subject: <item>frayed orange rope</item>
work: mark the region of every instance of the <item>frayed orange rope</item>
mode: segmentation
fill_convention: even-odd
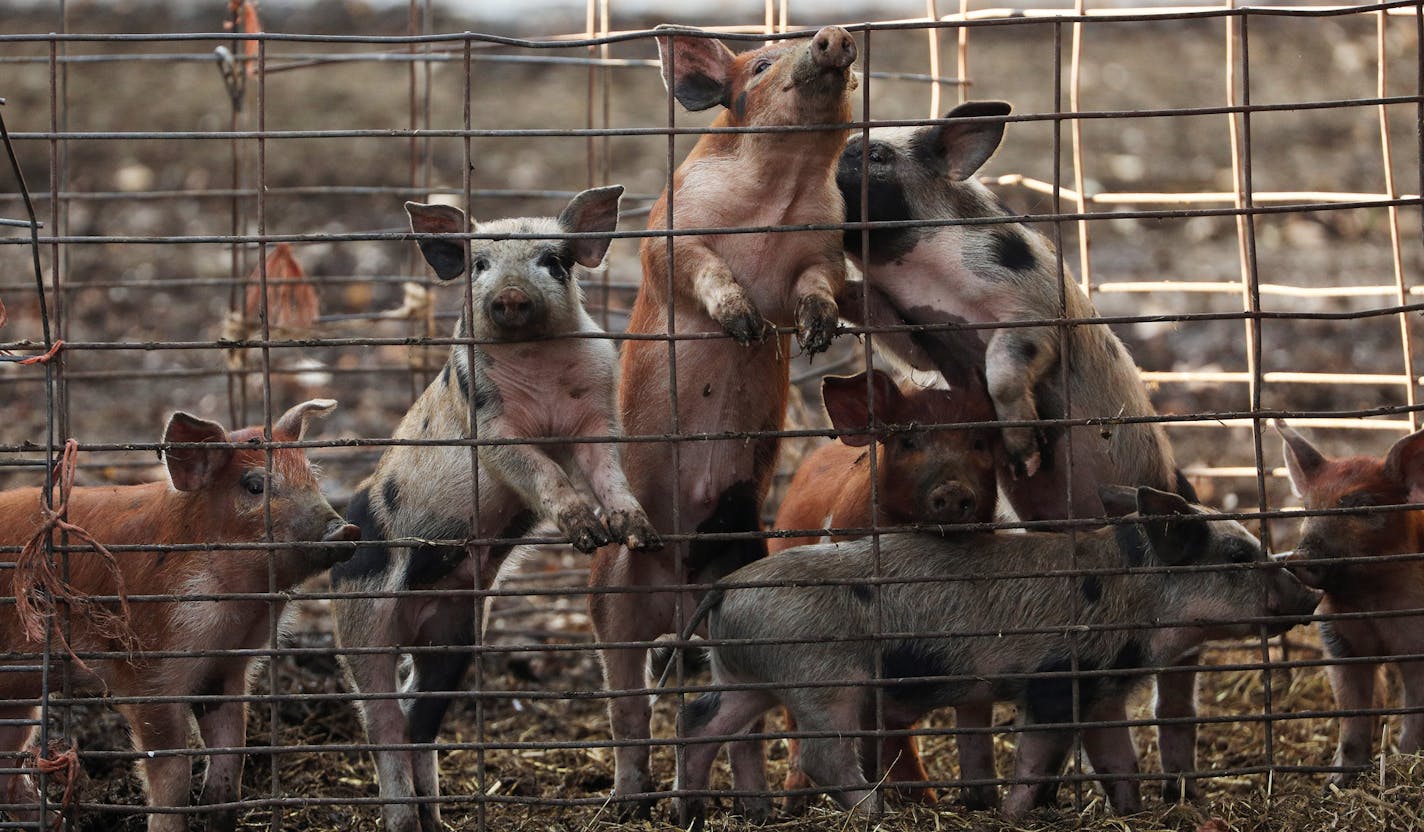
[[[48,351],[41,355],[32,356],[16,362],[21,365],[31,365],[47,363],[57,356],[64,346],[64,341],[60,339],[55,341]]]
[[[40,507],[42,522],[15,561],[13,583],[16,609],[24,636],[32,642],[41,643],[45,636],[45,623],[56,618],[59,603],[67,604],[79,615],[86,619],[99,635],[119,642],[130,653],[138,648],[138,640],[130,625],[130,611],[123,575],[113,554],[84,529],[63,519],[75,476],[78,443],[72,438],[66,442],[58,473],[59,497],[53,508]],[[60,530],[87,544],[105,559],[114,577],[121,612],[116,614],[92,602],[81,591],[61,578],[54,562],[47,556],[46,544],[55,530]],[[80,667],[93,672],[74,652],[61,625],[53,628],[53,637]]]
[[[66,751],[55,753],[54,749],[57,743],[51,743],[51,753],[47,756],[42,756],[33,748],[29,753],[34,759],[35,766],[39,772],[63,784],[63,792],[60,803],[60,811],[56,813],[51,828],[55,832],[61,828],[65,816],[73,806],[74,789],[80,775],[80,764],[76,743],[72,740],[70,746]]]

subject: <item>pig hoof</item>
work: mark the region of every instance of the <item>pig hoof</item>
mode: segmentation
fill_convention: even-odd
[[[812,355],[822,352],[829,348],[831,341],[835,335],[839,319],[839,313],[835,302],[828,298],[816,295],[808,295],[800,299],[796,312],[798,342],[805,353]]]
[[[608,530],[613,541],[623,541],[629,549],[637,551],[655,551],[661,549],[663,545],[660,537],[645,514],[640,510],[615,510],[608,514]]]
[[[1327,780],[1322,792],[1327,796],[1332,794],[1334,789],[1345,789],[1353,787],[1364,769],[1345,771],[1332,773]]]
[[[999,805],[1000,800],[997,788],[991,785],[982,785],[962,788],[960,793],[961,801],[965,808],[971,811],[995,810]]]
[[[1163,801],[1167,803],[1174,803],[1182,801],[1197,801],[1201,796],[1195,780],[1184,778],[1175,778],[1163,783],[1162,794]]]
[[[607,528],[594,511],[588,506],[577,506],[560,512],[557,518],[557,523],[562,533],[568,537],[573,546],[581,552],[589,553],[612,541]]]
[[[718,305],[715,316],[719,324],[740,344],[744,346],[761,341],[766,337],[766,322],[750,300],[743,294],[736,294]]]
[[[638,799],[640,800],[625,801],[612,804],[611,810],[614,818],[621,824],[631,823],[640,820],[651,821],[653,812],[653,801],[649,799]]]
[[[733,799],[733,812],[749,822],[755,824],[762,824],[770,817],[772,810],[771,800],[766,797],[742,797]]]
[[[676,799],[676,810],[678,826],[690,832],[697,832],[703,828],[705,817],[705,800],[698,798]]]

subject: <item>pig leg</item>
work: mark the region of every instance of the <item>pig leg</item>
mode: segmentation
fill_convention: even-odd
[[[27,811],[19,807],[33,806],[37,809],[39,801],[38,793],[29,774],[0,774],[0,804],[7,804],[17,808],[5,810],[8,817],[19,822],[38,820],[38,812],[34,810]],[[27,762],[23,753],[35,730],[34,725],[10,724],[0,728],[0,768],[23,768]],[[37,717],[38,709],[23,707],[0,708],[0,720],[19,722],[33,720]]]
[[[674,242],[678,274],[691,274],[690,288],[695,299],[719,325],[739,343],[745,346],[764,339],[767,334],[767,323],[745,290],[736,280],[727,264],[704,244],[688,237],[677,237]],[[682,285],[681,281],[674,281],[674,291]],[[661,247],[657,248],[657,256],[661,256]],[[654,273],[665,274],[661,270]]]
[[[825,790],[844,808],[849,810],[862,805],[871,813],[880,809],[880,798],[864,775],[858,752],[859,738],[842,736],[805,737],[801,741],[801,765],[806,777]],[[841,691],[842,700],[826,700],[820,697],[809,698],[805,703],[787,704],[798,713],[798,721],[804,732],[854,732],[860,729],[865,708],[862,695]]]
[[[928,780],[928,775],[922,763],[914,736],[887,737],[882,744],[882,769],[886,774],[886,780],[893,785],[905,783],[922,783]],[[936,803],[938,796],[932,787],[918,786],[897,786],[898,790],[907,800],[928,805]],[[897,722],[886,724],[889,730],[906,730],[914,727],[913,723],[907,724]]]
[[[195,704],[193,708],[204,747],[208,749],[241,749],[245,744],[247,706],[245,702],[235,701],[216,704]],[[239,798],[245,753],[213,753],[209,757],[201,795],[201,804],[212,805],[236,802]],[[209,832],[230,832],[236,827],[237,810],[233,808],[220,810],[207,816]],[[240,696],[246,693],[245,667],[243,673],[229,675],[222,689],[223,695]]]
[[[775,703],[765,691],[714,691],[687,702],[679,713],[680,736],[687,741],[703,737],[724,736],[742,733]],[[677,763],[675,790],[699,791],[708,789],[712,765],[720,749],[720,742],[685,743]],[[680,827],[687,828],[691,825],[701,827],[705,813],[706,798],[701,796],[681,796],[674,800]],[[764,788],[764,781],[752,788]],[[743,740],[735,745],[751,743]]]
[[[604,508],[609,533],[614,542],[620,542],[635,550],[661,548],[661,541],[651,522],[631,491],[619,459],[617,445],[613,443],[578,443],[575,447],[575,456],[593,491]],[[612,426],[605,420],[589,429],[590,434],[612,434]]]
[[[732,774],[734,790],[741,792],[757,792],[762,794],[741,795],[734,798],[734,811],[742,817],[755,823],[760,823],[768,818],[772,809],[770,798],[763,794],[767,791],[766,754],[763,740],[748,740],[732,741],[728,746],[728,755]],[[765,721],[758,719],[753,721],[748,730],[752,733],[762,733]]]
[[[596,507],[574,485],[564,470],[539,447],[528,445],[501,445],[480,448],[479,461],[488,466],[499,479],[518,494],[525,505],[541,507],[544,514],[552,519],[577,550],[588,553],[610,542],[607,527],[597,514]]]
[[[1083,747],[1115,813],[1121,815],[1134,814],[1141,811],[1140,783],[1137,779],[1113,777],[1119,774],[1135,774],[1139,771],[1137,752],[1128,727],[1119,726],[1104,728],[1086,728],[1082,734]],[[1099,704],[1092,709],[1089,719],[1096,722],[1125,721],[1127,717],[1125,698]]]
[[[1331,773],[1326,784],[1345,787],[1358,777],[1360,772],[1369,766],[1372,742],[1376,734],[1377,717],[1368,714],[1340,717],[1339,741],[1332,765],[1348,770]],[[1336,700],[1337,707],[1342,710],[1361,710],[1375,707],[1375,692],[1379,665],[1374,663],[1343,665],[1330,665],[1326,668]]]
[[[1070,729],[1025,731],[1018,739],[1015,757],[1015,778],[1024,780],[1053,777],[1060,774],[1072,745],[1074,732]],[[1023,818],[1036,808],[1053,805],[1058,791],[1059,782],[1052,780],[1042,780],[1038,782],[1020,782],[1011,786],[1004,803],[1003,813],[1006,819],[1015,820]]]
[[[998,419],[1005,421],[1033,420],[1039,418],[1033,391],[1039,379],[1057,361],[1058,349],[1052,330],[1047,328],[1016,328],[996,331],[989,342],[986,355],[986,373],[990,395],[994,402]],[[1030,478],[1038,471],[1041,461],[1038,429],[1032,426],[1002,428],[1002,437],[1014,477]]]
[[[429,618],[416,637],[416,643],[424,645],[449,645],[451,649],[435,653],[421,653],[413,655],[412,672],[404,687],[408,692],[459,691],[473,654],[466,648],[474,642],[475,608],[468,600],[439,602],[437,612]],[[440,817],[440,805],[432,799],[439,798],[438,753],[433,749],[411,751],[414,794],[433,801],[416,804],[421,828],[425,832],[440,832],[444,829]],[[435,743],[451,698],[419,697],[405,701],[405,716],[409,723],[410,743]]]
[[[1417,708],[1424,704],[1424,664],[1417,662],[1403,662],[1398,665],[1402,681],[1404,706],[1408,708]],[[1401,715],[1402,730],[1398,742],[1398,752],[1404,754],[1417,754],[1424,746],[1424,713],[1414,712]]]
[[[1156,686],[1155,714],[1160,719],[1192,718],[1196,716],[1196,672],[1174,672],[1157,674]],[[1159,746],[1163,773],[1170,775],[1184,775],[1196,772],[1195,758],[1197,733],[1195,722],[1158,725]],[[1163,800],[1173,802],[1182,799],[1192,800],[1199,796],[1195,780],[1180,776],[1163,783]],[[1199,653],[1193,652],[1176,663],[1175,667],[1195,667],[1200,661]]]
[[[190,730],[190,708],[185,703],[157,705],[125,705],[118,708],[130,725],[136,749],[141,752],[156,752],[187,748]],[[148,804],[157,807],[180,807],[188,805],[191,780],[191,758],[184,755],[156,755],[142,757],[138,762],[139,774],[144,783]],[[148,832],[187,832],[188,824],[185,814],[150,814]]]
[[[800,739],[793,737],[787,737],[788,757],[787,761],[788,769],[782,787],[786,791],[809,789],[813,785],[802,769],[801,760]],[[783,811],[788,814],[799,815],[805,812],[808,802],[808,794],[787,794],[783,800]],[[788,733],[795,733],[798,729],[794,714],[786,709],[785,714],[786,729]]]
[[[826,350],[835,334],[839,317],[834,291],[845,282],[844,257],[837,251],[834,260],[814,264],[801,272],[796,281],[795,290],[797,301],[795,313],[798,342],[805,353],[812,355]]]
[[[993,734],[985,732],[961,733],[956,736],[961,781],[992,781],[996,776],[993,752]],[[998,787],[990,782],[977,785],[961,786],[961,799],[967,808],[973,810],[991,809],[999,805]],[[989,729],[992,725],[992,703],[957,705],[955,709],[957,728],[978,728]]]
[[[839,314],[854,325],[867,328],[886,326],[905,325],[910,323],[881,291],[863,281],[847,281],[835,298]],[[925,371],[936,371],[938,367],[933,359],[916,341],[911,333],[903,331],[873,333],[874,343],[914,370]]]

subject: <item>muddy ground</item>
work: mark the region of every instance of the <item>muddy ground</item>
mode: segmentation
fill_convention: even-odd
[[[62,143],[66,193],[103,195],[69,201],[60,231],[74,237],[125,237],[123,242],[74,241],[61,246],[62,337],[79,342],[207,341],[220,336],[234,296],[229,277],[250,272],[257,254],[216,243],[160,244],[151,237],[229,234],[233,228],[232,151],[227,140],[76,138]],[[498,799],[600,798],[612,785],[601,700],[521,698],[520,691],[597,691],[600,676],[589,652],[546,649],[591,640],[580,597],[501,600],[491,621],[495,643],[529,650],[486,658],[485,688],[510,692],[489,705],[482,733],[488,740],[588,741],[588,747],[488,751],[456,750],[441,756],[447,794]],[[266,198],[237,201],[240,231],[288,234],[400,231],[402,199],[462,184],[462,141],[375,136],[355,138],[279,138],[264,143]],[[210,347],[67,352],[61,428],[88,443],[155,441],[166,414],[177,407],[215,418],[260,418],[260,374],[229,396],[229,353]],[[229,130],[233,111],[206,42],[69,44],[68,55],[96,57],[67,65],[60,125],[73,132]],[[1199,807],[1153,803],[1132,829],[1190,829],[1216,815],[1231,829],[1417,829],[1424,807],[1415,758],[1396,760],[1365,789],[1318,798],[1321,775],[1289,773],[1211,778]],[[567,193],[604,180],[626,184],[633,228],[667,176],[663,136],[614,136],[591,144],[583,138],[474,138],[470,187],[504,192],[473,201],[476,217],[555,212]],[[1083,110],[1222,106],[1226,87],[1223,22],[1093,23],[1084,34]],[[274,349],[272,407],[327,394],[343,403],[321,437],[386,437],[442,357],[439,350],[388,346]],[[1232,178],[1225,115],[1089,120],[1084,128],[1088,191],[1230,191]],[[1384,188],[1375,107],[1260,112],[1251,117],[1252,173],[1258,190],[1378,192]],[[1251,101],[1286,104],[1374,97],[1374,16],[1250,19]],[[406,337],[448,331],[459,289],[433,289],[437,314],[378,321],[369,316],[402,306],[404,281],[427,282],[408,243],[391,240],[300,243],[295,252],[319,291],[324,322],[304,335]],[[314,748],[361,740],[349,705],[320,699],[254,707],[249,744],[314,747],[251,759],[245,794],[329,801],[375,796],[372,767],[361,753]],[[1254,225],[1260,282],[1313,288],[1395,283],[1386,210],[1308,210],[1260,217]],[[261,94],[266,130],[397,129],[409,126],[411,77],[404,62],[327,63],[270,73]],[[1234,218],[1104,219],[1090,223],[1093,285],[1149,280],[1240,281]],[[583,128],[590,118],[588,68],[478,59],[470,87],[474,126],[484,128]],[[1265,371],[1401,373],[1404,367],[1397,316],[1344,321],[1270,320],[1261,327]],[[1010,99],[1021,113],[1051,112],[1067,93],[1054,91],[1055,28],[1042,24],[976,29],[970,39],[971,95]],[[1247,343],[1241,321],[1127,325],[1117,329],[1144,370],[1246,370]],[[36,453],[21,443],[43,443],[48,405],[38,370],[0,363],[0,488],[37,483]],[[5,43],[0,89],[7,126],[19,133],[50,129],[48,45]],[[86,32],[217,31],[223,4],[154,5],[74,6],[69,27]],[[1263,407],[1348,411],[1406,404],[1405,385],[1269,383],[1262,388]],[[306,10],[266,13],[270,32],[405,34],[404,14],[333,2]],[[642,66],[609,70],[608,125],[633,128],[663,125],[666,102],[655,70]],[[1214,426],[1169,428],[1181,464],[1194,468],[1255,465],[1250,430]],[[1017,123],[985,173],[1054,180],[1054,131],[1050,122]],[[1094,292],[1105,315],[1239,311],[1239,294]],[[0,245],[0,295],[12,316],[0,343],[41,337],[24,248]],[[608,809],[491,802],[490,829],[590,829],[612,823]],[[1205,768],[1225,769],[1268,762],[1262,722],[1207,724],[1199,752]],[[1334,744],[1333,720],[1309,718],[1272,722],[1274,762],[1284,765],[1325,765]],[[1232,382],[1169,383],[1152,391],[1160,411],[1185,414],[1248,409],[1248,386]],[[1202,678],[1203,711],[1216,715],[1262,713],[1266,696],[1260,671],[1210,672]],[[605,278],[588,296],[615,331],[640,277],[634,242],[615,242]],[[133,805],[141,798],[126,761],[87,759],[81,801]],[[826,359],[797,363],[796,424],[821,424],[815,382],[828,366],[852,371],[860,360],[849,337]],[[869,51],[872,71],[926,72],[925,34],[876,31]],[[374,807],[286,805],[279,811],[288,829],[375,829]],[[1272,673],[1273,712],[1321,710],[1332,704],[1322,672]],[[1413,94],[1418,56],[1412,20],[1392,18],[1386,34],[1390,95]],[[84,456],[81,483],[132,482],[156,475],[151,453],[95,452]],[[273,669],[281,691],[340,692],[332,657],[280,658]],[[1398,189],[1419,192],[1416,109],[1388,107]],[[965,816],[948,801],[935,810],[900,808],[876,823],[886,829],[995,828],[989,816]],[[458,62],[436,64],[429,75],[430,126],[460,126],[462,78]],[[873,118],[926,116],[928,88],[916,82],[873,79]],[[314,450],[338,503],[373,466],[378,451]],[[97,705],[73,714],[81,749],[126,748],[116,715]],[[1263,297],[1264,309],[1318,312],[1380,308],[1395,301],[1380,294],[1340,299]],[[552,551],[528,560],[526,581],[577,586],[583,559]],[[1259,504],[1254,475],[1197,480],[1214,504],[1245,509]],[[51,145],[39,137],[16,143],[32,191],[50,190]],[[1391,431],[1316,431],[1326,449],[1380,451],[1399,434]],[[1090,789],[1081,822],[1065,789],[1065,814],[1038,823],[1045,828],[1116,828]],[[1403,274],[1412,286],[1421,267],[1418,206],[1401,209]],[[306,602],[292,637],[296,645],[331,645],[323,602]],[[333,52],[377,51],[373,46],[270,44],[273,68]],[[57,30],[51,10],[23,9],[0,16],[0,33]],[[480,733],[473,700],[456,703],[443,737],[473,743]],[[1011,185],[998,190],[1013,209],[1039,215],[1055,210],[1048,196]],[[955,777],[948,737],[924,741],[932,777]],[[772,828],[829,828],[845,819],[821,805],[810,818],[777,820]],[[239,141],[240,187],[258,185],[258,144]],[[142,817],[90,813],[80,829],[140,829]],[[259,127],[257,80],[252,79],[237,129]],[[444,816],[454,829],[476,828],[476,808],[458,802]],[[1212,654],[1214,662],[1255,661],[1260,652],[1228,644]],[[614,44],[613,58],[654,58],[650,41]],[[480,21],[441,15],[433,31],[483,30]],[[1057,227],[1070,266],[1078,269],[1076,225]],[[1292,658],[1318,654],[1313,633],[1295,631]],[[581,19],[530,23],[542,35],[582,28]],[[5,171],[0,217],[22,216]],[[1269,481],[1270,506],[1292,505],[1284,481]],[[786,442],[783,479],[809,442]],[[1272,526],[1278,550],[1291,544],[1292,522]],[[362,194],[362,186],[411,187],[409,194]],[[246,812],[244,826],[266,825],[271,808]],[[533,50],[480,49],[477,53],[527,59]],[[670,754],[655,759],[660,782],[670,782]],[[1267,438],[1265,465],[1281,464],[1275,438]],[[1059,171],[1071,185],[1065,127]],[[944,34],[946,75],[952,74],[953,34]],[[774,779],[782,774],[784,747],[772,747]],[[1152,732],[1137,732],[1152,771]],[[602,125],[602,87],[595,85],[593,116]],[[678,124],[707,124],[708,116],[678,113]],[[668,734],[670,704],[659,704],[660,732]],[[36,206],[48,224],[52,202],[42,193]],[[424,75],[416,74],[417,103],[427,97]],[[540,51],[578,59],[585,49]],[[619,29],[656,22],[613,19]],[[719,829],[743,826],[716,814]],[[1012,743],[1000,740],[1002,771]],[[47,275],[56,252],[42,251]]]

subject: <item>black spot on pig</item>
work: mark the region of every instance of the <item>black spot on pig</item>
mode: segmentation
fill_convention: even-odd
[[[502,540],[517,540],[526,537],[536,525],[539,519],[537,514],[527,509],[519,511],[500,532],[496,537]],[[496,563],[506,557],[513,548],[513,544],[501,544],[492,545],[490,556],[491,560]]]
[[[334,566],[331,571],[333,586],[340,586],[376,577],[384,573],[388,567],[389,553],[384,545],[359,545],[352,556],[347,560]],[[361,489],[354,494],[348,506],[346,520],[360,528],[362,541],[381,541],[386,535],[379,527],[371,511],[368,489]]]
[[[446,652],[416,654],[413,658],[413,689],[419,692],[452,691],[461,689],[464,676],[472,659],[473,651],[458,649]],[[416,743],[429,743],[436,739],[441,724],[452,699],[448,697],[420,697],[413,700],[409,713],[409,741]],[[466,647],[474,642],[473,620],[470,624],[447,636],[443,643],[452,647]]]
[[[1010,270],[1020,272],[1031,270],[1036,267],[1037,261],[1024,235],[1016,229],[1000,227],[990,232],[991,244],[990,255],[998,265]]]
[[[869,604],[873,599],[873,591],[869,585],[858,583],[849,585],[850,592],[853,598],[862,603]]]
[[[443,368],[440,377],[443,384],[448,387],[451,385],[451,362],[447,362]]]
[[[458,384],[458,388],[463,398],[468,400],[470,396],[470,377],[468,368],[463,361],[456,361],[452,359],[450,363],[454,364],[454,369]]]
[[[393,517],[399,513],[401,500],[399,486],[392,477],[391,479],[386,479],[382,485],[382,497],[388,518]]]
[[[692,732],[708,724],[716,715],[720,708],[720,691],[712,691],[687,702],[681,710],[682,733]]]
[[[731,109],[737,122],[744,122],[746,113],[747,103],[747,94],[744,90],[736,98]]]
[[[469,553],[465,545],[422,545],[411,549],[406,571],[405,586],[427,586],[441,579],[458,567]],[[469,536],[469,529],[463,522],[445,519],[426,518],[421,519],[414,524],[413,536],[429,540],[460,540]]]
[[[1066,723],[1074,721],[1073,690],[1076,681],[1078,692],[1078,717],[1082,717],[1100,697],[1102,678],[1093,676],[1065,676],[1030,679],[1025,686],[1024,705],[1030,722],[1035,724]],[[1040,664],[1035,673],[1067,674],[1074,670],[1072,662],[1068,657],[1057,657]],[[1088,673],[1101,669],[1092,663],[1079,659],[1077,670],[1079,674]]]
[[[944,663],[941,656],[928,645],[918,641],[902,641],[889,644],[882,653],[881,678],[913,680],[918,677],[938,677],[955,675],[955,670]],[[908,681],[885,685],[885,695],[896,702],[918,709],[927,709],[962,698],[971,682],[950,682],[942,680],[927,681]]]
[[[1099,577],[1095,575],[1089,575],[1084,578],[1081,585],[1081,591],[1086,602],[1090,604],[1095,604],[1102,598],[1102,586]]]
[[[1135,641],[1128,641],[1118,651],[1109,667],[1118,670],[1141,668],[1146,664],[1146,656],[1141,644]]]
[[[1323,646],[1327,655],[1331,658],[1347,658],[1353,656],[1353,652],[1348,644],[1330,621],[1321,621],[1317,623]]]
[[[1123,558],[1129,566],[1139,567],[1145,564],[1150,553],[1150,545],[1141,526],[1136,524],[1123,524],[1115,527],[1115,539]]]
[[[767,555],[766,544],[764,539],[704,540],[699,539],[692,542],[689,549],[688,572],[699,582],[710,582]],[[759,501],[755,483],[744,481],[732,485],[721,494],[711,515],[695,528],[698,534],[753,532],[760,530]]]
[[[913,228],[870,229],[868,251],[863,250],[864,235],[862,229],[846,229],[843,234],[843,244],[847,252],[858,259],[875,264],[890,262],[903,257],[914,248],[921,233]],[[904,221],[916,219],[900,181],[872,176],[866,186],[866,221],[875,222]],[[852,142],[843,153],[836,180],[846,205],[846,222],[862,222],[862,165],[859,142]],[[872,150],[881,143],[872,142]]]

